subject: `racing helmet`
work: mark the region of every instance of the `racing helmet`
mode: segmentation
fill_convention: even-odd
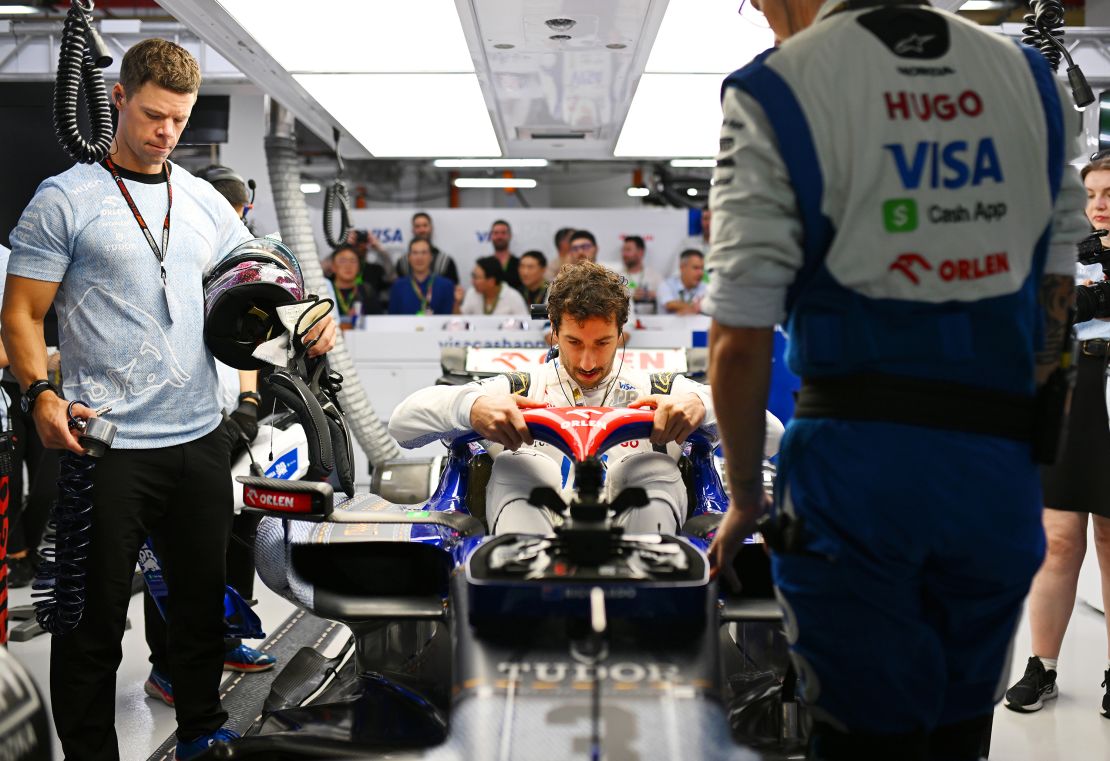
[[[296,257],[289,248],[277,239],[267,237],[253,239],[240,244],[221,260],[205,278],[203,283],[205,310],[204,334],[206,345],[216,358],[227,365],[242,370],[254,370],[266,367],[266,363],[251,356],[258,345],[280,335],[286,330],[278,318],[277,307],[303,300],[305,291],[302,273]]]

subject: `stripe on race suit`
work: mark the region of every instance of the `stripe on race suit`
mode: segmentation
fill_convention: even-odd
[[[1026,45],[1016,43],[1025,56],[1039,93],[1046,122],[1048,146],[1048,163],[1047,170],[1051,197],[1055,203],[1061,184],[1064,164],[1066,160],[1063,115],[1058,91],[1053,73],[1044,57],[1037,51]]]
[[[748,65],[729,76],[724,83],[722,93],[730,86],[739,87],[759,103],[777,137],[780,146],[790,146],[789,150],[780,151],[795,194],[803,227],[803,265],[788,292],[786,309],[790,310],[800,289],[809,281],[824,261],[830,247],[834,231],[832,221],[821,212],[824,189],[824,180],[811,130],[794,92],[781,76],[764,63],[775,50],[771,49],[758,56]]]
[[[1067,143],[1064,133],[1064,118],[1054,75],[1047,62],[1039,52],[1026,45],[1016,43],[1024,55],[1040,96],[1046,124],[1047,140],[1047,173],[1050,195],[1055,206],[1062,182],[1063,171],[1067,159],[1065,147]],[[1049,223],[1035,246],[1030,279],[1033,284],[1039,284],[1046,265],[1052,229],[1051,216]],[[1034,325],[1036,346],[1043,345],[1043,309],[1038,300],[1037,309],[1039,318]]]

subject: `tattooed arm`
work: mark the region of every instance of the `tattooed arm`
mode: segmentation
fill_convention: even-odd
[[[1059,189],[1054,202],[1045,268],[1040,282],[1039,301],[1044,317],[1044,340],[1036,355],[1035,379],[1038,387],[1045,383],[1054,368],[1058,366],[1064,342],[1070,340],[1070,325],[1068,321],[1074,305],[1074,294],[1076,282],[1076,245],[1090,233],[1091,225],[1084,212],[1087,192],[1077,170],[1069,160],[1085,154],[1085,142],[1078,112],[1065,105],[1061,108],[1064,124],[1064,135],[1069,137],[1064,148],[1064,160]],[[1062,83],[1056,82],[1061,104],[1068,104],[1068,97]]]
[[[1039,299],[1044,317],[1044,340],[1043,345],[1036,355],[1036,368],[1035,377],[1038,387],[1044,383],[1051,373],[1059,364],[1062,350],[1070,328],[1069,318],[1074,299],[1075,286],[1073,278],[1069,276],[1048,274],[1042,278]]]

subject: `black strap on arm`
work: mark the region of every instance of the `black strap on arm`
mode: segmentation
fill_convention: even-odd
[[[672,390],[674,381],[678,374],[668,371],[653,373],[650,376],[650,393],[654,394],[669,395]]]
[[[515,371],[501,374],[509,381],[511,395],[527,397],[530,391],[531,379],[531,373],[524,371]]]

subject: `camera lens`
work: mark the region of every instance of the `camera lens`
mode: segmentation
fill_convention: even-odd
[[[1110,282],[1102,282],[1087,286],[1076,287],[1076,305],[1075,322],[1081,323],[1098,318],[1110,317]]]

